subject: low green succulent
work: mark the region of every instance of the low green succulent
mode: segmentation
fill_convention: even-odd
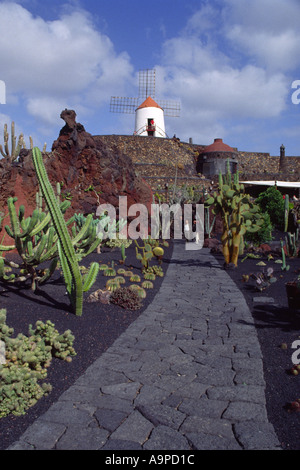
[[[70,330],[66,330],[62,335],[55,329],[55,325],[49,320],[45,323],[41,321],[37,321],[35,327],[29,326],[29,332],[28,337],[21,333],[13,338],[14,330],[6,324],[6,309],[0,309],[0,340],[5,346],[5,363],[0,365],[0,418],[13,414],[17,416],[24,415],[29,408],[36,404],[38,400],[49,393],[52,389],[51,385],[44,382],[47,377],[47,371],[54,356],[68,362],[70,362],[76,353],[73,346],[74,338]]]
[[[141,287],[145,289],[153,289],[154,287],[153,281],[152,283],[150,280],[146,280],[142,282]]]

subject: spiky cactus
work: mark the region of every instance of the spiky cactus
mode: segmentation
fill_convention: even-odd
[[[237,266],[241,247],[243,243],[243,237],[247,231],[252,232],[259,231],[264,222],[259,206],[250,201],[250,196],[244,192],[244,185],[240,184],[238,180],[238,175],[235,175],[233,179],[228,167],[226,175],[219,175],[219,191],[206,199],[205,204],[206,207],[213,206],[213,213],[220,214],[223,222],[223,230],[221,238],[223,249],[223,253],[226,265],[232,263]]]
[[[3,157],[8,158],[11,162],[15,161],[18,157],[22,148],[25,148],[24,137],[23,139],[23,134],[20,134],[20,135],[17,143],[17,138],[15,134],[15,124],[13,121],[11,124],[11,150],[9,150],[9,138],[8,127],[6,123],[4,126],[4,149],[1,144],[0,147],[0,153],[1,153]]]
[[[33,162],[41,190],[46,203],[55,229],[58,237],[58,251],[62,268],[68,294],[76,315],[81,317],[83,305],[83,294],[84,288],[76,254],[62,213],[59,206],[45,168],[40,150],[34,146],[32,153]],[[91,286],[98,272],[93,263],[90,268],[95,275],[93,279],[89,279],[88,285]]]
[[[66,330],[63,334],[59,334],[54,325],[49,320],[45,323],[41,321],[36,322],[35,329],[29,324],[29,335],[19,334],[15,337],[13,337],[14,330],[6,324],[6,309],[0,309],[0,340],[5,346],[5,362],[0,365],[0,418],[4,417],[10,414],[19,415],[23,415],[29,407],[33,406],[40,398],[51,390],[51,385],[43,382],[40,386],[39,381],[43,381],[47,376],[47,370],[51,363],[53,357],[59,358],[65,361],[70,362],[76,353],[73,347],[74,337],[70,330]]]
[[[287,232],[288,230],[289,215],[290,209],[289,195],[287,194],[285,195],[284,204],[284,231]]]
[[[144,246],[140,246],[136,240],[135,239],[136,249],[136,258],[141,261],[142,265],[146,270],[149,266],[149,262],[153,257],[153,253],[152,248],[150,244],[146,242],[144,242]]]

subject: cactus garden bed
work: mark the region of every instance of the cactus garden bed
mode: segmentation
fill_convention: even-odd
[[[70,363],[54,358],[48,370],[46,382],[52,384],[52,390],[48,395],[44,396],[32,407],[28,409],[25,415],[15,416],[11,414],[0,419],[0,450],[5,449],[15,441],[35,419],[45,412],[58,398],[62,392],[71,386],[76,380],[114,341],[142,312],[152,301],[159,289],[163,280],[163,276],[157,276],[152,282],[152,288],[146,288],[146,297],[141,299],[141,306],[137,310],[122,307],[111,303],[105,303],[105,294],[101,301],[87,301],[90,296],[90,300],[94,300],[93,293],[106,290],[106,282],[112,278],[100,271],[96,281],[91,290],[85,293],[82,316],[76,316],[71,308],[64,281],[58,269],[47,283],[39,288],[35,294],[31,289],[29,283],[26,288],[0,283],[0,299],[1,307],[7,310],[6,324],[14,330],[14,337],[19,333],[27,335],[30,324],[35,325],[36,321],[52,322],[60,333],[70,329],[75,338],[74,347],[76,354]],[[120,248],[101,247],[101,254],[93,253],[84,258],[80,264],[88,267],[94,260],[101,265],[105,264],[116,271],[120,269],[131,270],[134,276],[140,276],[141,282],[135,277],[123,276],[126,282],[121,286],[139,285],[144,281],[141,262],[136,258],[135,244],[126,249],[126,259],[124,264],[121,263],[121,252]],[[161,266],[162,272],[166,271],[172,252],[172,243],[168,248],[164,247],[164,254]],[[152,259],[150,266],[159,266],[158,260]]]
[[[260,258],[246,257],[246,253],[239,257],[237,268],[226,270],[242,292],[253,315],[263,356],[268,416],[284,449],[300,450],[300,413],[297,409],[297,404],[296,400],[300,399],[300,373],[294,376],[293,369],[292,354],[298,350],[298,358],[300,362],[300,346],[293,350],[292,345],[295,341],[300,340],[300,310],[289,309],[285,286],[287,282],[294,280],[300,272],[300,258],[286,258],[286,264],[290,266],[288,270],[283,270],[282,265],[277,260],[281,260],[281,253],[279,249],[279,239],[283,234],[277,233],[274,244],[278,249],[271,252],[254,253]],[[273,269],[272,275],[277,282],[269,283],[265,276],[265,285],[256,282],[259,273],[267,273],[268,267]],[[224,260],[223,255],[219,253],[213,253],[223,268]],[[251,274],[255,275],[251,279]]]

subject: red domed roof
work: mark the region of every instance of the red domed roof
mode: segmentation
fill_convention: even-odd
[[[217,139],[214,139],[214,143],[206,147],[203,151],[203,153],[220,152],[234,152],[233,148],[224,143],[223,144],[223,140],[219,138],[215,138]]]

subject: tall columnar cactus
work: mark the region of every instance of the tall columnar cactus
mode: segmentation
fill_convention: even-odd
[[[32,153],[33,162],[42,193],[47,205],[55,229],[59,240],[58,242],[59,254],[68,293],[72,305],[73,305],[76,316],[82,316],[83,298],[83,294],[84,288],[76,254],[66,224],[47,174],[43,161],[42,155],[40,151],[37,147],[34,147]],[[94,265],[90,268],[95,276],[97,275],[97,269]],[[91,280],[90,278],[87,285],[91,286]]]
[[[290,209],[289,196],[288,194],[285,195],[284,206],[284,231],[286,232],[288,231],[289,213]]]
[[[225,176],[219,175],[219,191],[212,196],[208,197],[205,203],[205,207],[213,206],[213,210],[215,214],[220,214],[223,222],[223,230],[221,238],[223,249],[223,253],[226,265],[232,263],[237,266],[238,262],[238,258],[244,235],[247,231],[252,232],[258,231],[263,223],[263,219],[258,206],[251,202],[250,196],[244,193],[244,186],[240,183],[236,174],[233,179],[228,167],[228,169]]]
[[[23,139],[23,134],[20,134],[20,135],[17,143],[17,138],[15,134],[15,124],[13,121],[11,124],[11,150],[9,150],[9,135],[7,127],[7,124],[4,125],[4,150],[1,144],[0,147],[0,152],[4,158],[9,158],[12,162],[17,159],[20,153],[21,149],[25,147],[24,138]]]

